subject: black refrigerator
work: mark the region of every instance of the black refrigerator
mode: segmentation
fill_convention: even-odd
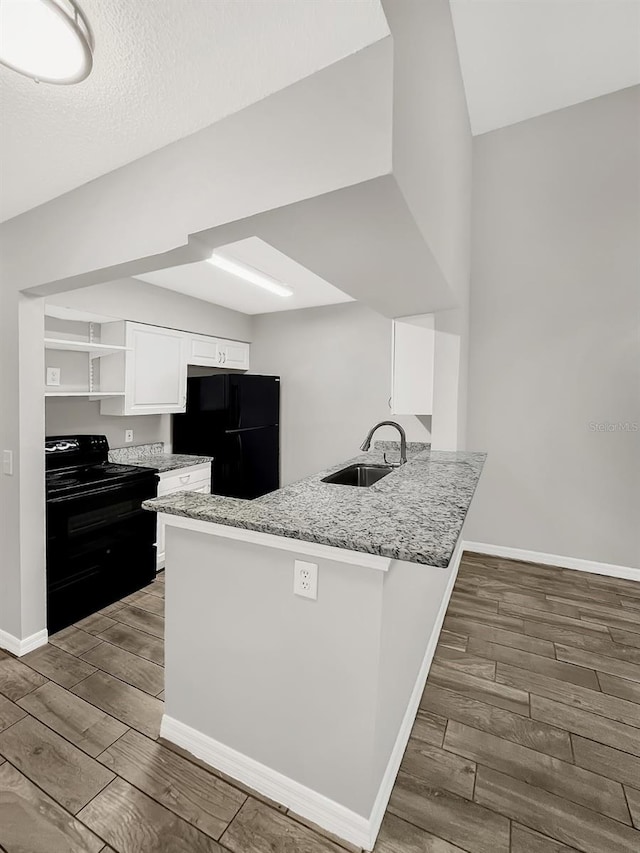
[[[175,453],[214,456],[212,472],[212,493],[221,495],[251,499],[279,488],[279,401],[280,377],[243,374],[221,374],[188,378],[186,413],[173,416],[173,449]]]

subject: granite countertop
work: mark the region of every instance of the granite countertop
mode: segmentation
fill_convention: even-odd
[[[175,470],[212,462],[213,457],[166,453],[163,452],[138,459],[128,459],[126,464],[139,467],[145,467],[157,469],[159,473]]]
[[[368,488],[322,483],[322,478],[355,462],[383,463],[382,449],[377,449],[253,500],[243,500],[185,491],[143,502],[145,509],[352,550],[439,567],[447,566],[452,555],[487,455],[476,452],[452,452],[424,450],[411,455],[408,462]]]

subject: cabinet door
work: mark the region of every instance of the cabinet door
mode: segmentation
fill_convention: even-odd
[[[180,332],[163,328],[134,324],[127,324],[127,345],[132,349],[127,355],[126,384],[126,414],[148,414],[184,412],[186,405],[186,337]]]
[[[250,347],[247,343],[228,341],[220,341],[220,348],[222,355],[222,366],[230,369],[245,370],[249,370],[249,355]]]
[[[435,343],[434,315],[420,315],[393,321],[393,332],[391,408],[392,414],[430,415],[433,411],[434,352]]]
[[[203,336],[192,336],[189,343],[188,363],[193,365],[219,367],[222,362],[222,352],[219,339]]]

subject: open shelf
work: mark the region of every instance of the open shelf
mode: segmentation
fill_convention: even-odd
[[[115,397],[120,397],[124,396],[124,392],[112,392],[88,391],[73,391],[61,389],[56,391],[45,391],[44,397],[87,397],[92,398]]]
[[[87,352],[91,358],[96,358],[117,353],[129,351],[128,347],[88,342],[76,340],[51,338],[45,338],[45,348],[51,350],[58,350],[80,352]]]

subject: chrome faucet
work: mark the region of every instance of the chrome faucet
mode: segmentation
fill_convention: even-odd
[[[382,421],[372,427],[361,446],[361,451],[369,451],[372,438],[377,429],[383,426],[391,426],[396,428],[400,435],[400,461],[394,463],[387,461],[386,453],[383,453],[383,457],[386,464],[395,466],[397,467],[407,462],[406,451],[406,434],[403,428],[398,423],[391,421]]]

